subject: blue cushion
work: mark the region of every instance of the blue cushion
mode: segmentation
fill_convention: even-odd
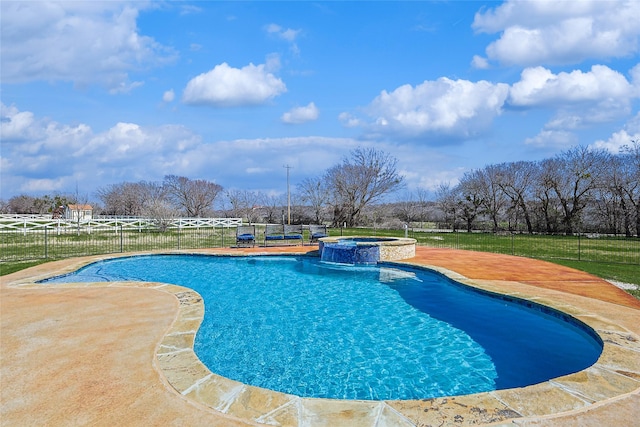
[[[302,235],[298,234],[294,234],[290,235],[285,235],[285,239],[302,239]]]
[[[324,233],[313,233],[311,237],[314,239],[323,238],[323,237],[327,237],[328,235]]]
[[[249,240],[253,240],[255,239],[253,234],[242,234],[237,236],[237,240],[243,240],[241,241]]]
[[[284,236],[280,235],[267,235],[265,238],[265,240],[283,240],[284,238]]]

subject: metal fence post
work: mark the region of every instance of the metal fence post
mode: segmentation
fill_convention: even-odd
[[[123,226],[124,225],[120,224],[120,253],[123,253]]]
[[[177,248],[179,251],[180,247],[180,226],[179,224],[177,231]]]
[[[511,251],[512,249],[511,255],[515,255],[515,248],[514,243],[515,233],[512,232],[511,235]]]
[[[581,239],[580,232],[578,232],[578,261],[582,260],[581,259]]]
[[[47,259],[48,257],[48,228],[46,225],[44,228],[44,258]]]

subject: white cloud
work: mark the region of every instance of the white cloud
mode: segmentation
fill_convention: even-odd
[[[272,23],[265,26],[265,30],[270,34],[274,35],[277,37],[290,43],[290,49],[293,54],[297,56],[300,54],[300,50],[296,42],[296,40],[303,30],[296,30],[288,28],[286,30],[279,25]]]
[[[285,83],[268,71],[264,64],[258,65],[250,64],[240,69],[231,67],[226,63],[222,63],[206,73],[201,74],[189,81],[183,93],[183,102],[196,105],[208,105],[218,107],[227,107],[253,105],[259,105],[285,92],[286,88]]]
[[[173,61],[177,56],[173,50],[159,44],[152,38],[140,34],[136,23],[139,11],[135,6],[145,3],[103,2],[28,2],[0,2],[0,13],[2,28],[2,42],[0,60],[3,82],[16,83],[35,81],[70,81],[79,86],[98,84],[105,86],[113,93],[127,92],[141,85],[141,82],[129,82],[129,73]]]
[[[481,29],[493,28],[493,32],[501,27],[504,31],[500,39],[489,46],[487,52],[490,58],[513,64],[529,64],[542,62],[553,63],[563,63],[578,62],[588,58],[605,58],[625,56],[638,51],[638,38],[640,34],[637,24],[640,20],[640,4],[635,1],[621,1],[614,4],[595,0],[575,2],[540,1],[528,2],[509,2],[499,7],[504,13],[498,13],[499,19],[493,19],[490,13],[482,19],[482,15],[476,15],[475,27]]]
[[[328,168],[340,163],[353,149],[372,147],[391,153],[398,159],[401,172],[407,176],[408,187],[434,189],[443,181],[454,181],[464,172],[460,164],[451,166],[452,158],[440,149],[421,145],[358,139],[310,136],[306,137],[243,139],[207,141],[187,128],[177,125],[148,127],[135,123],[118,122],[104,132],[96,133],[86,124],[69,125],[39,118],[30,112],[0,104],[2,108],[2,131],[7,131],[11,118],[24,117],[29,118],[12,130],[13,142],[2,139],[2,150],[0,154],[0,191],[4,199],[23,193],[61,192],[72,193],[77,189],[95,200],[95,190],[110,184],[128,181],[160,181],[167,173],[214,181],[228,189],[236,188],[276,195],[285,194],[286,172],[282,165],[291,165],[291,181],[294,186],[305,178],[321,176]]]
[[[373,121],[370,127],[372,131],[402,137],[414,138],[429,134],[437,134],[461,138],[474,136],[486,130],[496,116],[501,113],[509,88],[507,84],[495,84],[485,81],[473,82],[465,80],[452,80],[444,77],[434,81],[426,81],[416,86],[404,85],[391,92],[384,91],[372,101],[367,110]]]
[[[4,199],[23,192],[52,191],[73,192],[78,182],[81,192],[91,192],[110,183],[141,180],[158,181],[167,173],[215,181],[226,187],[237,186],[241,188],[277,191],[283,189],[284,175],[283,164],[292,165],[293,180],[302,180],[302,177],[319,175],[338,162],[351,150],[361,145],[361,141],[345,138],[315,137],[246,139],[206,142],[198,135],[181,125],[165,125],[157,127],[147,127],[134,123],[119,122],[104,132],[96,133],[86,124],[68,125],[37,118],[33,113],[0,104],[2,111],[2,150],[0,154],[0,191]],[[11,135],[11,141],[5,140],[4,135]],[[252,178],[247,181],[247,173],[252,173]]]
[[[598,140],[589,146],[593,148],[603,149],[615,154],[620,153],[623,146],[627,146],[631,144],[631,141],[640,141],[640,112],[638,112],[625,126],[622,130],[614,133],[606,140]]]
[[[202,8],[192,5],[182,5],[180,8],[180,15],[183,15],[198,14],[202,12]]]
[[[634,91],[632,86],[622,74],[603,65],[594,65],[588,73],[580,70],[575,70],[569,73],[563,72],[555,74],[543,67],[526,68],[522,73],[520,81],[512,85],[509,95],[509,103],[516,106],[529,106],[556,105],[560,103],[578,103],[599,101],[610,98],[619,98],[627,103]]]
[[[365,125],[365,123],[356,117],[347,112],[343,112],[339,114],[338,119],[345,127],[350,128],[361,126]]]
[[[71,191],[77,182],[92,190],[104,184],[103,179],[109,182],[127,180],[160,180],[165,173],[179,173],[186,174],[192,170],[189,162],[182,157],[202,144],[199,137],[180,125],[166,125],[154,128],[146,128],[130,123],[119,123],[104,133],[95,134],[87,124],[67,125],[44,119],[36,119],[31,112],[20,112],[17,108],[2,106],[2,180],[2,194],[9,194],[21,191],[31,191],[37,188],[44,190]],[[12,139],[6,140],[5,135]]]
[[[175,93],[173,89],[170,90],[166,91],[165,91],[162,98],[164,102],[168,103],[172,102],[175,98]]]
[[[551,131],[573,130],[591,124],[608,122],[623,117],[631,112],[633,99],[640,95],[639,88],[633,85],[638,83],[635,79],[630,82],[620,73],[602,65],[595,65],[587,72],[577,70],[555,74],[543,67],[526,68],[522,73],[520,80],[512,85],[507,103],[512,106],[520,108],[550,108],[556,111],[556,116],[546,124],[545,129]]]
[[[264,71],[268,73],[275,73],[279,71],[281,67],[280,55],[273,53],[266,56],[265,66]]]
[[[487,58],[509,65],[561,64],[578,63],[589,58],[603,59],[627,56],[638,52],[640,35],[640,4],[637,0],[603,1],[597,0],[563,1],[548,0],[524,1],[508,0],[496,8],[484,9],[477,13],[472,27],[478,32],[493,33],[501,32],[500,38],[486,48]]]
[[[306,106],[302,107],[296,107],[292,109],[288,112],[284,113],[281,118],[282,122],[289,124],[299,124],[311,121],[317,120],[319,116],[319,111],[315,104],[312,102]]]
[[[0,105],[0,140],[4,143],[12,142],[17,140],[28,139],[32,139],[36,137],[36,135],[28,135],[31,131],[31,127],[34,121],[34,115],[30,112],[21,112],[14,106],[5,106],[3,102]]]
[[[490,68],[489,61],[485,58],[475,54],[472,60],[472,65],[474,68],[481,69],[486,69]]]
[[[273,23],[264,27],[269,34],[273,34],[280,38],[289,42],[294,42],[298,36],[301,32],[301,30],[294,30],[289,28],[285,29],[278,25]]]
[[[554,148],[568,148],[577,144],[578,140],[575,134],[571,132],[554,130],[542,130],[539,134],[532,138],[528,138],[525,140],[525,144],[534,146],[540,148],[545,148],[549,147]]]

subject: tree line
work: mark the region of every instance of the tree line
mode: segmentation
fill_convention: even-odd
[[[475,228],[487,228],[493,231],[507,230],[531,233],[563,233],[569,235],[579,232],[596,232],[640,237],[640,141],[633,141],[615,155],[603,150],[576,147],[563,152],[554,157],[538,161],[523,161],[493,165],[466,173],[456,186],[441,185],[436,194],[436,199],[440,212],[439,220],[454,229],[462,228],[470,231]]]
[[[491,165],[465,173],[456,185],[441,184],[433,197],[425,190],[418,190],[391,204],[386,198],[404,187],[404,177],[397,171],[397,159],[381,150],[358,148],[319,176],[305,179],[296,185],[291,210],[291,222],[296,223],[328,223],[335,227],[348,226],[400,227],[407,223],[413,226],[430,222],[440,228],[535,233],[558,233],[595,232],[640,237],[640,141],[632,141],[617,154],[578,146],[542,161],[521,161]],[[161,223],[166,219],[179,216],[194,217],[241,217],[250,222],[280,223],[285,221],[286,196],[274,196],[262,192],[224,188],[213,182],[167,174],[161,182],[125,182],[101,187],[96,194],[102,203],[100,214],[107,215],[152,217]],[[2,211],[9,213],[43,213],[66,201],[78,203],[74,198],[61,196],[37,198],[21,195],[1,204]]]
[[[233,189],[226,190],[220,185],[210,181],[167,174],[161,182],[138,181],[113,184],[97,189],[96,195],[101,202],[101,207],[94,206],[96,214],[112,216],[141,216],[155,219],[158,224],[166,223],[168,219],[180,216],[187,217],[241,217],[251,223],[256,222],[276,223],[284,221],[284,209],[289,207],[283,196],[273,196],[263,192]],[[301,202],[294,206],[292,222],[323,223],[327,221],[326,211],[334,212],[332,224],[358,225],[367,207],[381,200],[383,196],[392,192],[403,184],[403,178],[396,170],[397,159],[379,150],[358,148],[354,150],[338,164],[328,169],[323,175],[303,181],[298,187],[298,193],[293,197]],[[80,203],[77,196],[46,196],[42,198],[21,195],[12,198],[0,207],[3,213],[36,214],[52,213],[59,205],[70,203]]]

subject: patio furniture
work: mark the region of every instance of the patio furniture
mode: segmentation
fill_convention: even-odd
[[[255,246],[255,225],[243,225],[237,227],[236,232],[236,244],[238,247],[243,246]]]
[[[303,225],[284,224],[284,240],[292,240],[297,241],[299,240],[301,245],[303,245]]]
[[[317,243],[320,238],[326,237],[330,236],[328,235],[327,226],[325,225],[309,225],[309,242],[312,243]]]
[[[267,224],[265,227],[264,238],[264,245],[267,246],[271,243],[286,243],[292,241],[299,241],[302,246],[303,244],[303,230],[302,225]]]

